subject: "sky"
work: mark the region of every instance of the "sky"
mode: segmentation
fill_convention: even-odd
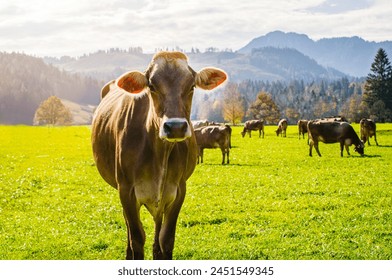
[[[390,0],[243,0],[237,1],[225,0],[64,0],[0,0],[0,52],[20,52],[37,56],[77,56],[111,48],[141,47],[145,53],[151,53],[160,48],[181,48],[189,52],[193,46],[203,52],[207,48],[229,49],[236,51],[255,38],[276,30],[306,34],[312,39],[359,36],[368,41],[381,41],[392,40],[392,5]]]

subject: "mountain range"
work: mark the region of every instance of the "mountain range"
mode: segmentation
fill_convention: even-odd
[[[192,67],[196,70],[211,65],[220,67],[227,71],[232,81],[237,82],[244,80],[286,80],[301,79],[305,81],[322,79],[333,80],[346,76],[357,78],[364,77],[369,73],[371,65],[379,48],[383,48],[388,54],[392,56],[392,41],[376,42],[370,42],[358,37],[326,38],[315,41],[304,34],[292,33],[285,33],[281,31],[275,31],[254,39],[238,50],[230,52],[222,51],[191,52],[187,53]],[[153,55],[140,52],[112,49],[107,51],[102,50],[78,58],[64,57],[60,59],[44,58],[47,62],[71,72],[83,73],[98,79],[107,80],[115,78],[123,72],[134,69],[144,71]]]
[[[231,82],[240,83],[244,82],[261,81],[267,82],[276,81],[289,83],[293,81],[300,81],[306,84],[329,82],[343,79],[363,81],[364,77],[370,72],[370,68],[378,49],[382,48],[387,52],[388,56],[392,56],[392,41],[378,42],[370,42],[358,37],[321,39],[316,42],[303,34],[275,31],[252,40],[243,47],[235,51],[219,51],[213,48],[201,52],[196,49],[188,53],[189,63],[196,71],[207,66],[213,66],[223,68],[228,74]],[[114,48],[109,50],[100,50],[94,53],[75,58],[66,56],[60,58],[46,57],[42,58],[30,56],[24,54],[0,52],[0,123],[14,124],[19,123],[31,124],[34,113],[40,103],[52,94],[72,103],[72,110],[81,112],[80,123],[90,119],[93,108],[84,104],[98,105],[99,99],[99,90],[103,84],[127,71],[134,70],[145,71],[153,55],[148,53],[143,53],[142,48],[131,48],[124,50]]]
[[[325,67],[331,67],[336,69],[351,76],[358,77],[366,76],[369,72],[371,64],[373,61],[376,53],[379,48],[383,48],[390,55],[392,55],[392,41],[376,42],[370,42],[358,37],[325,38],[317,41],[310,39],[307,35],[294,33],[285,33],[280,31],[276,31],[254,39],[242,48],[237,51],[240,53],[249,53],[254,49],[265,47],[292,48],[297,50],[305,55],[315,59],[321,65]]]

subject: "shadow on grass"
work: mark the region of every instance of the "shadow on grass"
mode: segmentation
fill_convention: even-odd
[[[386,148],[392,148],[392,145],[379,145],[375,147]],[[372,146],[373,146],[373,145],[372,144]]]
[[[199,164],[198,165],[215,166],[235,166],[246,167],[261,166],[261,164],[248,164],[232,163],[226,164],[226,163],[222,165],[221,163],[204,163],[206,162]]]
[[[364,154],[363,157],[360,158],[380,158],[383,156],[379,155],[372,155]]]

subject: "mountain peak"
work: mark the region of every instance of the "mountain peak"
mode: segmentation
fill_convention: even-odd
[[[277,30],[277,31],[270,32],[265,35],[258,37],[254,39],[244,47],[238,50],[239,53],[250,53],[254,49],[265,47],[292,48],[299,50],[304,47],[308,48],[315,42],[307,36],[308,35],[291,32],[286,33],[282,31]]]
[[[266,47],[287,48],[293,48],[315,60],[320,64],[326,67],[331,67],[348,74],[357,77],[366,76],[376,53],[379,48],[383,48],[392,56],[392,41],[387,41],[378,43],[374,42],[369,42],[357,36],[349,37],[327,38],[323,38],[316,41],[310,39],[307,35],[290,32],[286,33],[278,30],[256,38],[252,40],[242,48],[238,50],[239,53],[248,54],[252,52],[252,50]]]

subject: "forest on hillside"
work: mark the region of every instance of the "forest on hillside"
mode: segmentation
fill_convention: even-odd
[[[363,117],[374,117],[377,122],[377,117],[384,115],[379,121],[391,121],[390,112],[385,113],[385,108],[378,103],[372,108],[372,112],[360,109],[361,103],[366,95],[366,78],[354,78],[330,69],[321,67],[314,60],[306,58],[295,50],[287,49],[278,50],[272,48],[254,49],[250,56],[249,65],[274,69],[274,75],[288,77],[284,79],[265,80],[252,78],[236,80],[232,78],[229,71],[230,81],[226,87],[212,92],[201,92],[197,89],[194,98],[191,119],[206,119],[218,122],[228,121],[223,118],[224,105],[228,102],[227,93],[228,88],[235,89],[244,112],[239,122],[258,117],[250,109],[260,93],[265,93],[271,96],[272,101],[276,104],[279,111],[280,118],[287,118],[292,125],[299,119],[312,119],[330,116],[343,115],[353,122],[357,122]],[[100,99],[99,94],[101,87],[108,80],[101,80],[91,72],[70,72],[62,70],[40,58],[18,53],[0,53],[0,124],[32,124],[35,112],[41,103],[50,96],[54,96],[81,104],[97,105]],[[99,65],[110,67],[116,64],[113,58],[119,63],[110,73],[115,77],[127,69],[133,69],[127,64],[145,65],[149,55],[143,54],[140,49],[131,49],[125,52],[128,59],[123,61],[122,50],[113,49],[108,52],[100,52],[81,58],[84,66],[90,70]],[[204,63],[217,62],[212,64],[225,69],[225,62],[233,58],[237,54],[228,52],[216,52],[212,52],[199,54],[198,66],[202,67]],[[246,72],[246,64],[238,63],[231,67],[237,72]],[[101,63],[95,59],[90,60],[91,56],[107,59],[106,63]],[[64,62],[69,61],[74,62],[79,60],[64,57],[59,60]],[[194,57],[189,53],[191,60],[195,61]],[[387,69],[386,72],[392,75],[392,71]],[[387,86],[388,90],[392,84],[388,82]],[[389,100],[385,105],[390,108]],[[389,63],[385,52],[385,60]]]
[[[299,119],[311,119],[344,114],[346,115],[351,102],[355,99],[361,98],[365,81],[364,79],[358,80],[350,80],[346,77],[341,79],[333,81],[322,80],[317,82],[310,82],[306,83],[302,80],[293,80],[289,82],[283,81],[257,81],[247,80],[236,84],[238,91],[242,97],[245,113],[244,120],[254,118],[249,109],[252,103],[256,100],[257,96],[260,92],[271,94],[273,100],[278,107],[282,118],[287,118],[292,125]],[[192,119],[206,119],[223,122],[222,110],[224,95],[224,90],[211,93],[205,93],[195,97]],[[351,121],[359,121],[354,115]]]
[[[40,103],[50,96],[55,95],[60,98],[68,99],[78,103],[95,104],[99,103],[99,93],[102,83],[92,78],[75,74],[68,73],[45,63],[42,59],[18,53],[0,53],[0,123],[5,124],[33,124],[34,114]]]
[[[0,123],[7,124],[32,124],[35,112],[40,103],[52,95],[79,103],[97,105],[99,101],[99,92],[104,81],[99,81],[86,75],[72,74],[45,63],[42,59],[18,53],[0,53]],[[279,80],[275,81],[245,80],[235,83],[242,97],[245,113],[243,120],[254,118],[249,112],[250,105],[256,100],[258,93],[265,92],[271,94],[280,111],[282,117],[287,117],[292,124],[299,118],[310,119],[320,117],[340,114],[353,96],[362,96],[364,80],[344,77],[336,80],[323,80],[319,78],[308,81],[294,79],[290,81]],[[223,96],[223,90],[210,93],[195,94],[194,102],[192,110],[192,119],[207,119],[217,121],[224,121],[222,114]]]

